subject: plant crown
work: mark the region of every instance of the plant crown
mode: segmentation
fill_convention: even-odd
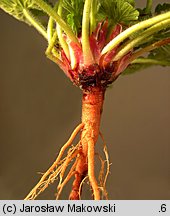
[[[121,69],[117,74],[130,74],[139,70],[153,65],[170,66],[170,3],[158,4],[154,10],[152,6],[152,0],[147,0],[145,8],[135,8],[135,0],[61,0],[57,1],[47,0],[0,0],[0,8],[17,19],[35,27],[44,37],[48,42],[48,46],[46,54],[49,58],[60,66],[65,72],[68,77],[67,70],[75,70],[78,64],[83,65],[101,64],[104,69],[112,62],[119,62]],[[77,56],[83,56],[84,60]],[[123,64],[121,65],[122,60]]]

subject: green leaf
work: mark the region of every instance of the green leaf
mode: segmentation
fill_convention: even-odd
[[[35,4],[31,5],[30,4],[29,8],[31,12],[35,17],[39,17],[46,16],[46,13],[42,10]],[[42,0],[47,3],[51,6],[53,7],[53,3],[51,1],[47,0]]]
[[[165,60],[170,62],[170,44],[169,44],[162,46],[154,50],[152,50],[148,56],[150,58],[157,60]]]
[[[39,9],[30,9],[31,13],[36,17],[46,16],[45,12]]]
[[[123,75],[127,75],[132,74],[140,70],[147,68],[151,66],[157,65],[164,66],[170,66],[170,44],[167,44],[151,51],[146,58],[138,58],[140,59],[140,63],[133,63],[128,66],[122,74]],[[138,59],[137,60],[138,62]]]
[[[134,74],[134,73],[147,68],[153,65],[148,64],[145,64],[133,63],[135,64],[130,64],[124,71],[121,75],[127,75]]]
[[[151,18],[153,16],[151,12],[149,13],[146,12],[146,8],[143,9],[137,8],[138,12],[139,10],[139,15],[138,20],[141,21]]]
[[[28,24],[30,24],[28,20],[25,17],[23,11],[23,9],[29,9],[32,13],[36,17],[44,15],[44,13],[40,8],[36,6],[35,1],[31,0],[0,0],[0,8],[17,19],[24,22]],[[48,0],[43,0],[45,1],[50,4],[52,3]]]
[[[81,30],[82,24],[82,19],[84,4],[84,0],[63,0],[62,3],[62,5],[65,10],[66,21],[72,29],[77,36],[78,34]]]
[[[33,4],[32,0],[1,0],[0,3],[0,8],[4,10],[6,12],[13,16],[17,19],[21,21],[23,21],[27,23],[29,22],[25,19],[23,12],[23,9],[28,7],[33,6]]]
[[[133,7],[134,3],[134,1],[122,0],[108,0],[102,1],[104,0],[99,0],[100,4],[99,15],[98,15],[100,20],[108,18],[113,24],[122,23],[129,24],[130,22],[138,20],[139,12]]]
[[[155,13],[158,14],[164,13],[165,12],[170,11],[170,4],[169,3],[166,3],[162,4],[158,4],[155,9]]]
[[[167,27],[169,28],[159,31],[151,36],[152,37],[147,38],[149,39],[145,41],[146,42],[142,44],[137,48],[143,48],[150,45],[154,43],[165,39],[170,38],[170,27]],[[156,51],[157,49],[159,52],[158,48],[150,52],[151,53]]]
[[[139,71],[149,67],[158,65],[161,66],[165,67],[166,66],[170,66],[170,62],[167,60],[161,60],[153,58],[140,58],[136,60],[135,61],[135,62],[131,64],[126,68],[122,74],[123,75],[127,75],[132,74]]]
[[[153,40],[154,42],[162,40],[168,38],[170,38],[170,27],[166,29],[158,32],[158,33],[153,35]]]

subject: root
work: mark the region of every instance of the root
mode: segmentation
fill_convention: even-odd
[[[86,158],[82,153],[81,145],[79,151],[80,149],[79,155],[77,162],[76,168],[75,171],[76,171],[75,174],[75,178],[73,182],[72,188],[69,198],[71,200],[76,200],[80,199],[81,192],[80,191],[81,186],[80,186],[87,173],[87,169],[88,169],[87,167]]]
[[[100,200],[100,193],[97,181],[95,177],[94,166],[94,141],[91,139],[90,138],[88,145],[88,173],[89,179],[93,192],[94,196],[94,200]]]
[[[87,175],[85,178],[84,177],[80,184],[79,191],[79,195],[81,201],[81,195],[82,187],[88,177]]]
[[[72,155],[73,158],[78,155],[79,151],[80,142],[75,146],[73,146],[70,150],[69,148],[68,155]],[[62,170],[60,174],[60,183],[61,183],[65,172],[70,161],[69,157],[68,156],[63,164]]]
[[[64,144],[59,153],[58,156],[52,165],[43,175],[40,180],[37,184],[26,197],[25,200],[33,200],[40,194],[52,183],[59,177],[59,181],[57,189],[56,198],[58,200],[64,187],[72,177],[74,175],[75,179],[74,179],[71,192],[69,198],[75,200],[80,199],[83,184],[88,177],[89,183],[91,187],[93,192],[93,196],[95,200],[99,200],[104,197],[104,198],[108,199],[106,188],[106,182],[109,172],[109,161],[108,152],[102,135],[100,132],[104,145],[103,149],[106,159],[104,160],[99,156],[101,163],[101,168],[99,176],[99,185],[95,175],[95,145],[97,141],[99,135],[100,121],[102,110],[105,89],[97,87],[93,87],[83,91],[82,108],[82,123],[78,125],[71,135],[68,141]],[[81,134],[79,143],[75,145],[72,144],[75,138],[81,130]]]
[[[64,187],[73,176],[76,176],[75,183],[73,183],[72,198],[76,198],[81,199],[81,193],[83,184],[88,177],[89,182],[92,189],[95,201],[100,199],[100,194],[102,191],[102,198],[108,199],[108,194],[106,190],[106,182],[109,172],[109,166],[110,168],[109,159],[107,148],[102,134],[100,133],[102,139],[104,144],[103,150],[105,155],[105,161],[99,154],[98,156],[101,162],[101,167],[99,175],[99,186],[95,176],[95,166],[94,162],[95,150],[95,144],[92,137],[88,139],[88,143],[87,162],[82,152],[81,139],[77,145],[71,145],[78,132],[83,128],[83,124],[80,124],[73,132],[69,139],[66,143],[61,149],[58,156],[55,161],[52,165],[43,175],[38,183],[31,191],[24,200],[33,200],[39,195],[52,183],[59,177],[59,183],[57,188],[56,199],[59,199]],[[63,158],[64,153],[68,147],[70,147],[67,152],[67,155]],[[70,171],[66,172],[71,163],[72,165]],[[105,163],[106,165],[106,173],[105,170]]]
[[[101,164],[101,170],[99,175],[99,179],[102,192],[103,192],[103,196],[108,200],[108,193],[106,189],[106,184],[108,176],[110,172],[110,166],[111,164],[109,162],[109,156],[106,143],[103,136],[101,132],[99,132],[100,136],[103,141],[104,148],[103,149],[105,156],[105,160],[103,160],[100,156]],[[105,164],[106,162],[106,173],[104,174],[104,170]],[[104,176],[104,179],[103,177]]]
[[[65,166],[66,164],[68,165],[71,160],[75,157],[77,156],[78,152],[77,150],[76,154],[73,150],[71,153],[69,151],[68,154],[61,162],[61,159],[66,150],[72,143],[79,131],[83,128],[84,124],[82,123],[79,125],[78,125],[71,135],[69,139],[64,145],[61,149],[58,156],[55,161],[52,165],[43,175],[38,183],[31,191],[26,197],[25,200],[32,200],[34,199],[47,188],[50,183],[54,182],[59,174],[62,172],[64,173]],[[73,148],[78,148],[78,146],[77,146]],[[66,163],[64,162],[67,161]],[[63,165],[64,163],[64,167]]]
[[[58,200],[61,193],[64,187],[71,178],[71,177],[75,175],[76,171],[75,170],[77,163],[78,159],[76,159],[76,160],[72,166],[67,176],[62,183],[59,184],[57,188],[58,191],[56,195],[56,200]]]
[[[99,154],[97,155],[101,163],[101,166],[98,179],[99,179],[100,188],[104,187],[103,186],[103,184],[104,180],[103,182],[104,174],[105,166],[105,162]]]

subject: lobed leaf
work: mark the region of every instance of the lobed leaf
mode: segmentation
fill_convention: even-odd
[[[23,9],[29,9],[33,14],[33,15],[37,17],[40,16],[44,15],[44,13],[35,3],[35,1],[31,0],[0,0],[0,8],[17,19],[24,22],[28,24],[30,24],[28,20],[25,17],[23,11]],[[43,0],[50,4],[52,3],[48,0]]]
[[[170,62],[170,44],[169,44],[162,46],[154,50],[152,50],[148,56],[150,58],[157,60],[165,60]]]
[[[104,0],[99,0],[100,5],[99,14],[99,19],[104,19],[108,18],[114,25],[118,23],[122,23],[129,24],[130,22],[138,20],[139,13],[134,7],[134,1],[122,0],[108,0],[102,1]]]
[[[155,9],[155,13],[158,14],[164,13],[165,12],[170,11],[170,4],[169,3],[166,3],[162,4],[158,4]]]
[[[93,8],[94,12],[97,22],[102,21],[107,19],[109,23],[108,30],[112,28],[117,24],[120,23],[128,26],[132,24],[149,18],[153,16],[150,9],[148,12],[144,9],[135,9],[135,0],[96,0],[97,7]],[[36,5],[36,0],[0,0],[0,8],[14,17],[19,20],[30,24],[28,20],[25,17],[23,11],[25,9],[29,10],[35,17],[39,17],[46,14]],[[62,4],[63,9],[63,13],[62,17],[68,24],[72,29],[77,36],[82,31],[82,20],[84,5],[85,0],[60,0],[58,4]],[[165,60],[170,62],[170,43],[158,48],[151,51],[145,59],[153,60],[157,60],[157,65],[161,61],[165,63]],[[155,42],[163,40],[170,37],[170,29],[169,27],[154,34],[145,41],[145,43],[135,48],[135,50],[151,45]],[[151,63],[147,62],[149,63],[145,64],[143,62],[130,64],[125,70],[123,74],[130,74],[150,66],[154,65],[154,61]],[[163,4],[158,4],[154,11],[156,15],[164,13],[170,10],[170,3],[165,3]],[[133,33],[129,38],[134,38],[138,37],[143,30],[141,32]],[[43,0],[53,6],[52,1],[48,0]]]
[[[27,23],[29,22],[25,19],[24,13],[23,15],[23,10],[24,8],[28,8],[28,6],[33,6],[33,4],[32,0],[1,0],[0,3],[0,8],[4,10],[6,12],[13,16],[17,19],[21,21],[23,21]]]
[[[128,66],[122,74],[123,75],[127,75],[132,74],[138,71],[149,67],[155,65],[165,66],[169,66],[170,64],[170,44],[167,44],[151,51],[150,52],[146,58],[141,58],[139,59],[144,59],[148,60],[147,63],[133,63]]]
[[[82,18],[84,5],[84,0],[63,0],[62,2],[61,0],[63,8],[65,9],[66,19],[67,22],[72,29],[76,35],[78,35],[81,29],[82,22]]]
[[[147,68],[153,65],[149,64],[145,64],[133,63],[135,64],[130,64],[124,71],[121,75],[127,75],[134,74],[134,73]]]

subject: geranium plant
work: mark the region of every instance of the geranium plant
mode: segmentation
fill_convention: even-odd
[[[52,165],[42,176],[40,180],[27,196],[27,200],[34,199],[52,183],[59,178],[56,197],[58,200],[63,188],[72,177],[74,177],[72,188],[70,191],[69,199],[80,199],[83,183],[87,178],[92,189],[93,198],[96,200],[103,198],[108,199],[108,194],[106,188],[106,182],[109,171],[109,158],[106,144],[104,147],[105,159],[98,155],[101,161],[101,168],[98,180],[95,175],[95,146],[99,136],[103,137],[100,131],[100,121],[103,108],[104,98],[107,88],[121,75],[134,73],[139,70],[153,65],[170,66],[170,3],[159,4],[154,10],[152,7],[152,0],[147,0],[145,9],[135,9],[135,0],[60,0],[55,2],[48,0],[0,0],[0,8],[17,19],[26,23],[34,27],[44,38],[49,43],[45,53],[48,58],[58,65],[72,83],[82,91],[82,122],[76,127],[68,141],[64,144],[55,161]],[[78,133],[80,133],[80,139],[76,146],[72,144]]]

